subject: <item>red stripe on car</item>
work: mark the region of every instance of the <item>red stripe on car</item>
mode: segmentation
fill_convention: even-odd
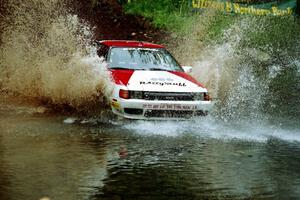
[[[134,72],[134,70],[115,70],[111,69],[111,74],[114,82],[119,85],[123,85],[127,86],[128,83],[131,77]]]
[[[199,86],[203,88],[205,88],[205,86],[200,83],[191,76],[185,73],[186,72],[174,71],[170,71],[170,73],[171,73],[187,80],[194,83]]]

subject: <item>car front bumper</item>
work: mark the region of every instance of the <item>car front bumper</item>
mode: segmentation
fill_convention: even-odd
[[[194,117],[199,116],[205,116],[211,110],[213,103],[210,101],[166,101],[152,100],[130,99],[123,99],[112,99],[111,103],[112,111],[116,114],[125,118],[134,119],[151,119],[155,120],[168,119],[185,119]]]

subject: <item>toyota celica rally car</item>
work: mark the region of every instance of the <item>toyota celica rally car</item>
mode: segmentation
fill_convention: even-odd
[[[113,93],[110,99],[111,103],[111,108],[114,113],[125,118],[134,119],[178,119],[191,118],[195,116],[205,116],[212,107],[212,103],[207,90],[204,86],[188,74],[191,70],[191,67],[184,66],[180,66],[174,58],[163,46],[150,43],[135,41],[106,40],[97,42],[98,46],[98,56],[103,57],[107,63],[107,67],[110,72],[114,85]]]

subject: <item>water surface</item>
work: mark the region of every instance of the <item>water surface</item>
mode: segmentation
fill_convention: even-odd
[[[300,136],[297,127],[290,128],[273,126],[269,124],[259,124],[255,125],[247,124],[239,125],[219,122],[211,117],[179,122],[171,121],[156,122],[138,121],[112,121],[100,119],[77,119],[71,124],[63,123],[68,116],[40,113],[36,108],[28,106],[11,106],[6,102],[0,109],[0,199],[14,200],[21,199],[39,199],[43,197],[48,197],[53,199],[182,199],[300,199]]]

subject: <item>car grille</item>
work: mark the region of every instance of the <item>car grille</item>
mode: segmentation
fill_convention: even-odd
[[[135,115],[142,115],[143,113],[143,109],[129,108],[124,108],[124,112],[128,114]]]
[[[143,94],[145,100],[158,100],[175,101],[193,101],[194,99],[194,94],[192,93],[183,93],[165,92],[144,92],[144,96]]]
[[[150,118],[189,118],[193,117],[193,115],[194,111],[185,111],[167,110],[147,110],[144,116]]]

